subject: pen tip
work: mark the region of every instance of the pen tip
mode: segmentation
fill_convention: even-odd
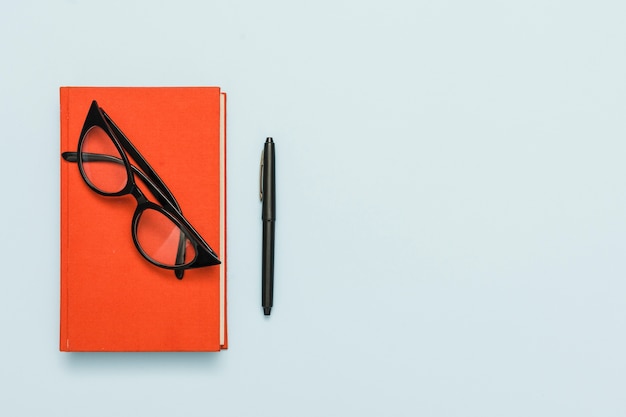
[[[266,142],[267,143],[273,143],[273,138],[271,137],[267,137]]]
[[[264,307],[264,315],[269,316],[271,312],[271,307]]]

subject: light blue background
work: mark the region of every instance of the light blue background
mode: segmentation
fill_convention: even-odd
[[[0,12],[0,108],[3,194],[2,285],[0,292],[0,415],[97,416],[379,416],[626,416],[626,31],[624,2],[603,0],[447,1],[93,1],[5,1]],[[58,352],[59,286],[59,202],[58,87],[62,85],[218,85],[228,92],[229,350],[218,354],[70,354]],[[272,135],[277,143],[278,203],[275,308],[266,320],[260,307],[260,204],[258,200],[258,165],[264,137]]]

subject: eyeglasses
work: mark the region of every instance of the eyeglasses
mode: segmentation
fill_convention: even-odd
[[[69,162],[77,162],[80,173],[86,184],[98,194],[109,197],[132,195],[137,201],[137,207],[132,218],[132,237],[137,250],[147,261],[161,268],[174,270],[177,278],[183,279],[184,270],[220,264],[218,256],[204,240],[183,215],[180,206],[169,189],[146,160],[94,99],[89,110],[79,138],[77,152],[63,152],[62,157]],[[159,203],[149,201],[136,183],[137,176]],[[137,167],[129,163],[129,156],[136,163]]]

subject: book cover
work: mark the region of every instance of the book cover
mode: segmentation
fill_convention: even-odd
[[[157,266],[143,257],[133,239],[133,217],[139,201],[131,195],[116,196],[102,195],[90,188],[81,174],[78,162],[65,160],[59,155],[61,171],[61,196],[60,351],[217,351],[227,348],[226,281],[226,95],[217,87],[60,87],[61,121],[61,153],[76,153],[86,117],[94,100],[141,154],[173,195],[179,206],[180,213],[217,255],[222,264],[188,269],[179,280],[174,271]],[[128,160],[138,189],[151,202],[159,204],[154,192],[140,174],[141,168],[130,155]]]

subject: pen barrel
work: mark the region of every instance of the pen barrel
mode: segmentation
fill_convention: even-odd
[[[274,249],[276,209],[275,178],[275,152],[273,139],[268,137],[264,146],[262,172],[262,221],[263,225],[262,266],[262,305],[266,316],[270,314],[273,303],[274,267]]]
[[[274,270],[274,246],[275,224],[273,220],[264,220],[263,225],[262,273],[262,307],[273,307],[273,292]]]

